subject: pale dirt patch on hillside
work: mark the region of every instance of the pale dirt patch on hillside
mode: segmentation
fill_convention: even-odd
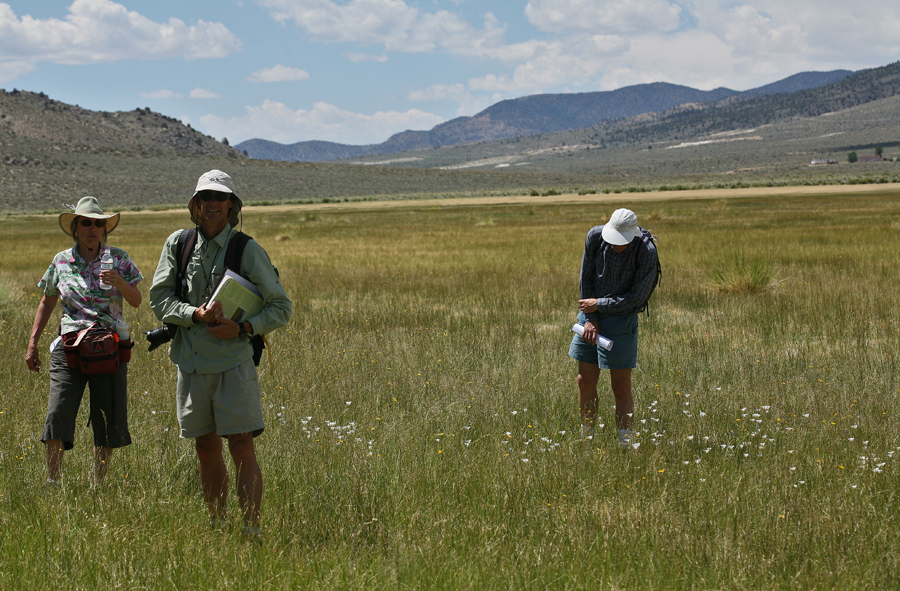
[[[440,170],[458,170],[488,166],[493,166],[498,168],[516,165],[525,165],[530,157],[539,156],[547,154],[564,154],[583,151],[583,150],[601,147],[596,145],[582,144],[575,144],[564,146],[556,146],[545,148],[529,150],[517,153],[466,162],[454,165],[444,166],[437,168]]]
[[[742,141],[761,141],[765,139],[761,136],[751,136],[749,137],[745,137],[709,140],[703,140],[691,142],[684,142],[680,144],[666,147],[666,150],[707,145],[720,143],[724,143]]]

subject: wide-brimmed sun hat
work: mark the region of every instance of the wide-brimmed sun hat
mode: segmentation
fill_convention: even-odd
[[[87,196],[80,199],[75,207],[73,212],[66,212],[59,215],[59,224],[62,230],[68,235],[73,237],[72,226],[72,222],[78,217],[82,217],[94,219],[103,219],[108,220],[105,229],[107,234],[111,233],[119,223],[120,217],[120,213],[110,214],[105,214],[98,201],[94,196]]]
[[[226,193],[230,193],[232,205],[229,217],[229,222],[233,227],[237,225],[238,221],[238,215],[241,211],[242,207],[242,201],[236,194],[234,182],[228,174],[222,171],[214,169],[203,174],[199,178],[194,192],[188,204],[192,219],[195,223],[199,223],[199,204],[196,198],[199,192],[208,190]]]
[[[602,232],[602,238],[608,243],[614,245],[627,245],[636,237],[640,235],[636,214],[632,211],[628,209],[622,208],[613,212],[608,223],[604,225]]]

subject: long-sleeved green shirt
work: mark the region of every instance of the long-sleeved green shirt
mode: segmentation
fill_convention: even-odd
[[[206,323],[195,323],[192,318],[194,311],[202,305],[215,287],[225,270],[224,261],[228,241],[235,232],[229,225],[211,240],[206,239],[198,229],[197,239],[185,272],[187,283],[186,303],[175,296],[177,269],[176,253],[178,238],[183,230],[176,230],[165,242],[149,293],[150,305],[158,319],[180,327],[170,345],[169,357],[183,372],[204,374],[219,373],[235,367],[252,358],[253,351],[249,338],[220,339],[206,330]],[[247,243],[242,256],[240,273],[256,285],[264,301],[261,311],[255,316],[244,320],[252,325],[254,334],[266,334],[286,324],[291,317],[292,305],[266,252],[256,241],[252,240]]]

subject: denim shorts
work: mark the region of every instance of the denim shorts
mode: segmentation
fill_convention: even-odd
[[[178,368],[177,390],[176,394],[178,419],[182,438],[195,438],[214,432],[221,436],[250,433],[255,437],[263,432],[264,426],[257,370],[251,358],[240,365],[220,373],[207,374],[187,373]]]
[[[622,369],[635,368],[637,364],[638,322],[637,314],[617,316],[601,315],[598,324],[598,333],[614,342],[611,351],[584,342],[578,334],[574,334],[569,351],[569,356],[578,361],[597,365],[602,369]],[[578,312],[577,324],[584,326],[586,318],[583,312]]]

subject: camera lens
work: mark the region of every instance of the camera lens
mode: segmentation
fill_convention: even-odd
[[[144,332],[150,345],[147,351],[152,351],[171,340],[177,332],[177,326],[169,324],[164,325],[164,326]]]

